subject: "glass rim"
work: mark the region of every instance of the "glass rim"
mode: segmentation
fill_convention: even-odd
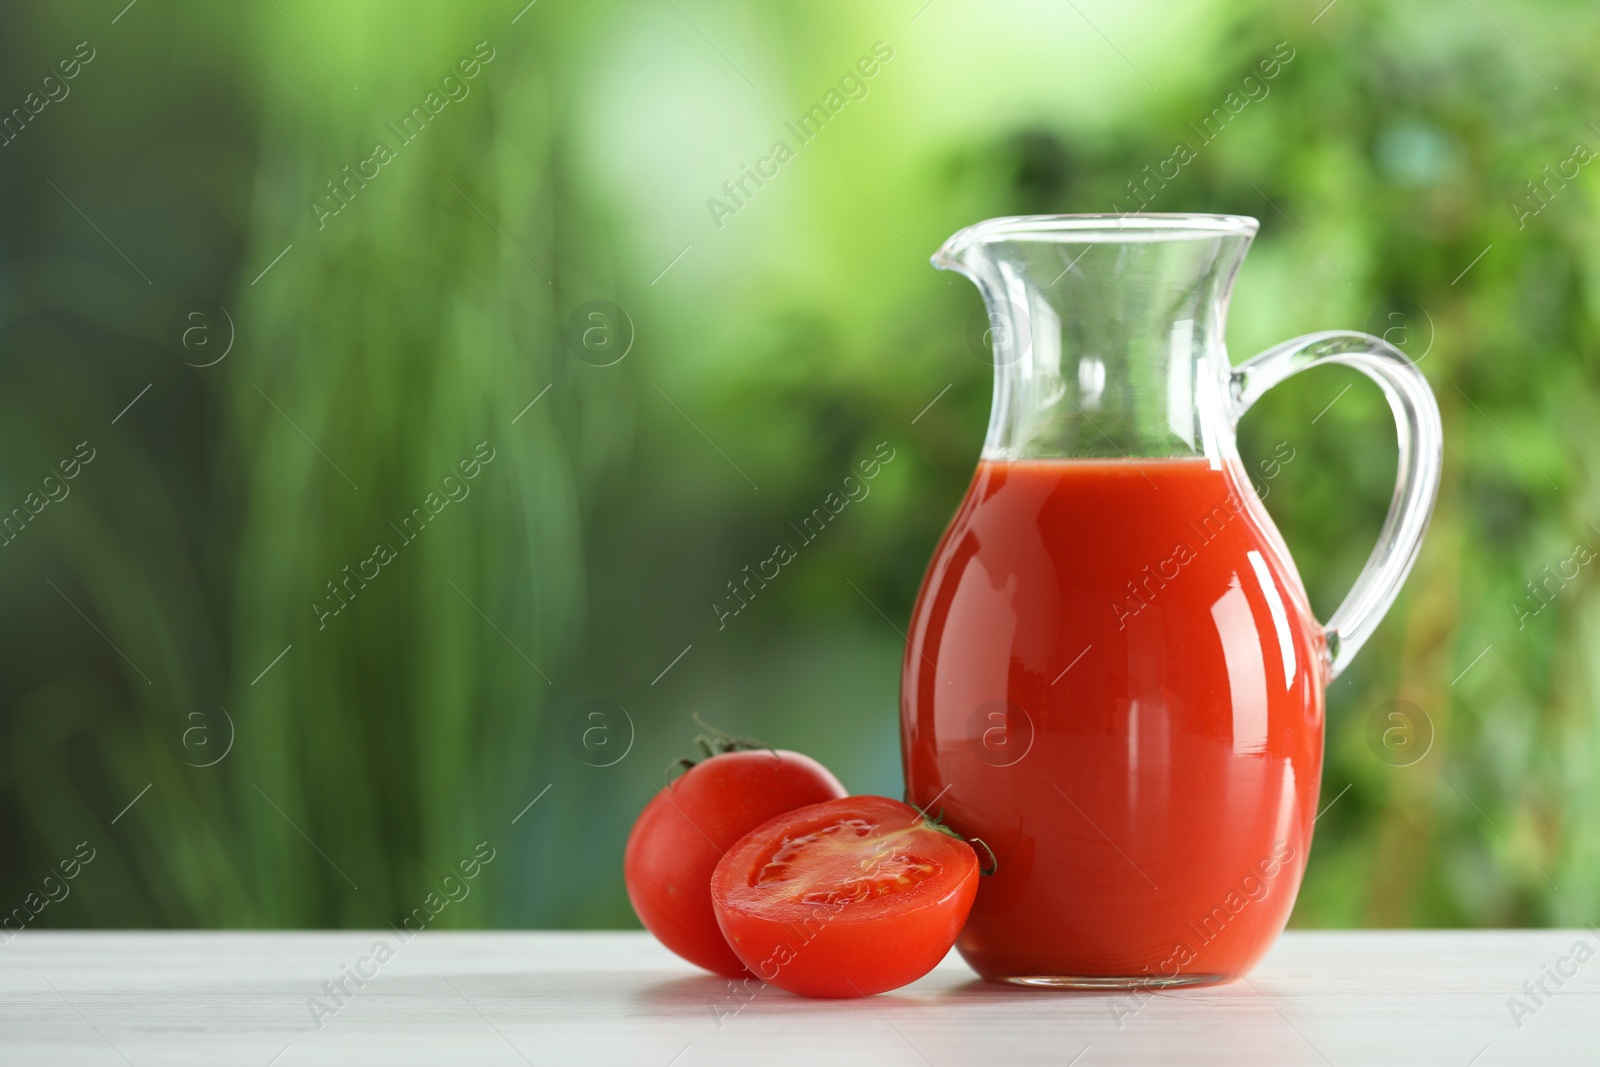
[[[976,244],[1007,240],[1055,241],[1065,243],[1119,243],[1213,239],[1220,236],[1254,237],[1259,227],[1257,218],[1241,215],[1189,213],[1098,213],[1094,214],[1050,214],[996,217],[965,227],[950,237],[931,258],[936,267],[957,266],[960,253]]]

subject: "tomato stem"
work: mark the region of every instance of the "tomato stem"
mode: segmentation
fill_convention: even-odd
[[[697,759],[681,758],[668,765],[665,772],[669,785],[676,771],[681,770],[685,772],[703,761],[719,755],[739,751],[769,750],[776,756],[778,751],[772,746],[754,738],[730,734],[706,723],[696,712],[691,712],[691,719],[705,732],[694,737]]]
[[[685,758],[680,758],[667,766],[664,772],[667,784],[670,785],[674,777],[674,772],[677,771],[685,772],[695,765],[695,761]]]
[[[764,742],[750,737],[730,734],[707,723],[699,716],[698,712],[691,712],[691,719],[711,736],[697,735],[696,742],[705,750],[707,759],[712,755],[743,750],[757,750],[766,749],[776,754],[776,749]]]
[[[988,856],[989,861],[987,866],[980,866],[979,872],[981,876],[992,876],[998,869],[998,861],[992,849],[981,837],[968,838],[969,844],[979,845]]]
[[[974,845],[981,846],[984,853],[989,856],[988,866],[980,866],[979,873],[983,876],[992,876],[998,869],[997,858],[991,847],[982,839],[977,837],[966,838],[943,823],[944,809],[940,809],[937,815],[931,816],[923,809],[918,808],[924,823],[927,827],[951,837],[968,843],[970,847]]]

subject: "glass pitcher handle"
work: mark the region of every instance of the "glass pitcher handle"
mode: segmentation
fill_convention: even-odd
[[[1380,338],[1361,333],[1330,331],[1297,337],[1262,352],[1231,370],[1232,424],[1269,389],[1298,372],[1323,364],[1340,364],[1362,371],[1382,389],[1397,422],[1398,468],[1394,494],[1376,545],[1351,590],[1324,627],[1329,661],[1329,681],[1338,676],[1376,628],[1397,595],[1418,554],[1436,498],[1442,467],[1442,425],[1436,401],[1424,376],[1404,354]]]

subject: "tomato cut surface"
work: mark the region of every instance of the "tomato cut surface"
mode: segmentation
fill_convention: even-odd
[[[709,893],[712,872],[726,850],[749,831],[784,812],[846,794],[842,784],[819,763],[799,753],[764,749],[727,752],[702,760],[655,795],[636,821],[625,849],[624,870],[627,894],[642,923],[667,947],[692,963],[732,978],[746,972],[718,929]]]
[[[866,996],[896,988],[927,974],[950,950],[972,906],[979,875],[977,857],[970,845],[934,827],[915,808],[887,798],[866,796],[826,801],[780,815],[744,836],[720,860],[711,879],[711,898],[720,929],[737,956],[756,977],[791,992],[818,997]]]

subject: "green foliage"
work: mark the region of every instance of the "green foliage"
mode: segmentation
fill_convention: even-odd
[[[1325,812],[1295,920],[1300,925],[1557,924],[1590,921],[1600,878],[1595,568],[1585,566],[1529,618],[1512,608],[1581,542],[1600,550],[1594,350],[1600,292],[1594,167],[1532,199],[1526,186],[1600,138],[1595,12],[1553,3],[1476,12],[1453,4],[1222,5],[1007,8],[696,4],[438,5],[280,1],[227,10],[191,3],[4,16],[19,62],[3,81],[11,102],[87,36],[98,55],[3,153],[10,184],[0,392],[0,507],[13,507],[85,439],[96,459],[0,553],[6,703],[0,767],[6,909],[85,839],[99,855],[38,925],[376,926],[402,920],[486,839],[498,854],[439,925],[617,925],[631,922],[619,875],[626,828],[696,731],[688,715],[816,755],[857,791],[898,795],[898,629],[975,460],[988,410],[988,370],[965,339],[977,294],[925,263],[945,235],[985,216],[1130,207],[1128,187],[1189,141],[1195,157],[1153,193],[1149,210],[1251,213],[1264,225],[1237,285],[1229,333],[1235,359],[1314,328],[1363,328],[1400,342],[1434,382],[1448,435],[1444,485],[1428,544],[1399,604],[1329,698]],[[1242,427],[1247,459],[1295,448],[1268,498],[1324,615],[1359,571],[1392,489],[1393,435],[1375,389],[1333,370],[1273,392]],[[729,588],[883,443],[894,454],[853,503],[733,616]],[[576,358],[567,320],[594,299],[627,309],[634,347],[612,367]],[[1426,757],[1397,768],[1369,748],[1368,721],[1396,699],[1420,707],[1435,733]],[[893,50],[849,104],[806,144],[786,129],[881,40]],[[495,56],[406,144],[390,128],[483,40]],[[609,768],[578,759],[591,699],[627,709],[632,748]],[[181,312],[199,298],[228,309],[238,337],[216,366],[183,347]],[[395,530],[483,441],[495,457],[411,539]],[[720,220],[706,205],[782,137],[795,156]],[[1294,54],[1207,144],[1194,132],[1283,42]],[[336,201],[325,186],[371,157],[382,139],[395,157]],[[394,550],[375,578],[330,592],[382,542]]]

